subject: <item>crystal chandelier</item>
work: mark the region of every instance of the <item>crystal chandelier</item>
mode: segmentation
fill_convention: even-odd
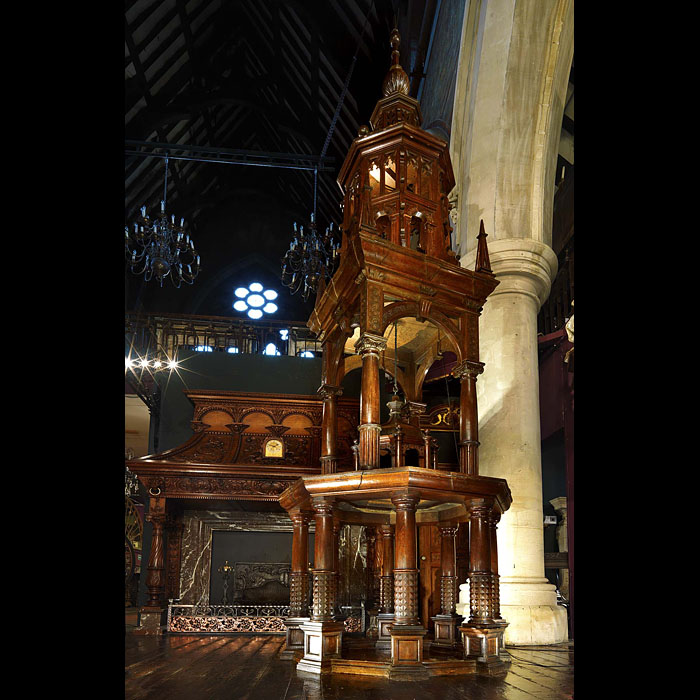
[[[167,194],[168,160],[166,155],[165,160],[165,187],[159,217],[152,221],[147,217],[145,205],[141,209],[141,216],[133,225],[131,233],[129,227],[125,226],[125,256],[132,273],[139,275],[143,274],[146,282],[150,281],[154,275],[162,287],[164,278],[169,277],[176,288],[180,287],[183,282],[191,285],[200,271],[200,258],[195,249],[193,241],[184,230],[184,217],[177,226],[174,215],[168,220],[165,207]]]
[[[298,227],[294,221],[294,236],[289,249],[282,260],[282,270],[281,283],[290,289],[292,295],[302,290],[303,299],[307,300],[310,294],[315,292],[321,279],[327,279],[331,277],[337,259],[340,241],[334,240],[333,222],[323,235],[319,235],[316,227],[315,216],[312,212],[308,233],[302,226]]]

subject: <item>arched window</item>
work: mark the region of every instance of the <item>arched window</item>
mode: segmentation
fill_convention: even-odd
[[[281,354],[274,343],[270,342],[266,346],[263,352],[263,354],[268,355],[277,356]]]

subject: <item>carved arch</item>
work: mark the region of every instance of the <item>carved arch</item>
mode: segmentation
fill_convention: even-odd
[[[419,318],[429,321],[438,327],[444,334],[458,357],[459,362],[464,361],[464,353],[459,341],[460,331],[448,317],[437,309],[433,309],[429,303],[422,303],[410,301],[398,301],[384,306],[382,320],[382,334],[389,325],[398,319],[406,317]]]

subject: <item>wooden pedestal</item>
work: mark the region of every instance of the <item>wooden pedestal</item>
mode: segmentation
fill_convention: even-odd
[[[140,617],[139,626],[133,632],[133,634],[140,635],[157,635],[161,634],[165,631],[166,619],[166,613],[168,611],[164,608],[151,608],[143,607],[140,611]]]
[[[304,654],[304,634],[302,626],[310,621],[310,618],[306,617],[293,618],[291,617],[284,620],[286,632],[285,648],[280,652],[280,658],[293,658]]]
[[[431,650],[453,650],[458,647],[461,643],[460,635],[457,631],[458,626],[463,622],[463,618],[458,615],[447,615],[439,614],[431,618],[434,624],[434,639],[431,645]]]
[[[335,621],[324,621],[320,622],[310,621],[300,625],[304,634],[303,651],[304,655],[297,665],[297,670],[319,674],[331,672],[331,659],[341,657],[343,624]]]
[[[375,647],[378,650],[391,651],[391,627],[394,622],[394,613],[379,613],[377,616],[377,628],[378,632]]]
[[[507,665],[500,657],[504,629],[506,625],[497,625],[489,627],[473,627],[462,625],[459,629],[461,633],[464,646],[464,659],[476,659],[478,672],[490,674],[505,671]]]
[[[391,668],[388,677],[393,680],[417,680],[428,677],[428,673],[423,664],[423,639],[427,631],[420,625],[399,625],[393,624],[390,629],[391,641]]]

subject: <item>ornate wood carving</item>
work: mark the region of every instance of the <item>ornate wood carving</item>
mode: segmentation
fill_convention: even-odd
[[[177,448],[128,462],[129,469],[137,474],[146,488],[159,488],[163,496],[174,498],[231,498],[247,500],[275,500],[299,475],[320,473],[322,400],[320,396],[278,395],[216,391],[191,391],[186,394],[194,402],[193,436]],[[351,468],[353,457],[351,447],[356,435],[358,404],[356,399],[335,398],[339,418],[336,461],[343,468]],[[265,448],[271,439],[281,441],[282,448],[267,454]]]

